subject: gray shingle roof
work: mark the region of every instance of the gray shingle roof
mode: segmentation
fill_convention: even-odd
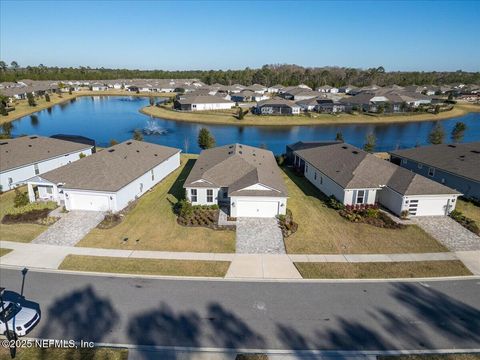
[[[229,187],[229,196],[287,196],[287,192],[282,175],[272,152],[267,150],[240,144],[231,144],[202,151],[200,155],[185,182],[184,187]],[[274,190],[247,191],[241,189],[259,183]],[[200,180],[204,180],[208,182],[200,182]]]
[[[295,151],[299,156],[330,178],[345,189],[372,188],[379,188],[383,186],[388,186],[403,195],[455,194],[459,192],[424,177],[413,173],[394,164],[379,158],[372,154],[366,152],[348,144],[340,144],[327,145]]]
[[[199,104],[220,103],[229,103],[234,104],[232,101],[226,100],[217,96],[209,95],[202,95],[194,96],[196,95],[188,96],[188,95],[183,98],[176,100],[181,104]]]
[[[64,188],[114,192],[119,190],[172,156],[182,150],[160,145],[132,140],[129,140],[111,147],[79,160],[41,175],[40,177],[53,183],[65,183]]]
[[[480,182],[480,142],[472,142],[461,144],[441,144],[395,151],[389,152],[392,154],[449,172],[467,178]]]
[[[0,140],[0,171],[4,171],[39,162],[60,156],[66,155],[71,153],[89,149],[93,146],[70,141],[32,135],[10,139],[4,139]]]

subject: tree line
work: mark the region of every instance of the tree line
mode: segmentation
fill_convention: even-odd
[[[225,85],[232,85],[236,83],[247,85],[257,83],[269,86],[279,84],[290,86],[305,84],[313,88],[324,85],[340,86],[351,85],[362,87],[374,84],[381,86],[386,86],[395,84],[403,86],[408,85],[438,85],[460,83],[467,84],[480,83],[480,72],[467,72],[459,70],[454,72],[438,72],[434,71],[426,72],[404,71],[388,72],[381,66],[375,68],[363,69],[336,67],[305,67],[294,65],[279,64],[265,65],[257,69],[247,68],[240,70],[184,70],[174,71],[158,70],[120,69],[80,67],[50,67],[43,65],[21,67],[16,61],[12,61],[9,66],[5,61],[0,61],[0,82],[12,82],[23,79],[42,80],[103,80],[126,79],[197,79],[208,84],[219,83]]]

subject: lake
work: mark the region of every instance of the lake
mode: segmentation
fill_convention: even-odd
[[[144,135],[145,141],[180,148],[185,152],[198,153],[197,138],[200,127],[207,127],[215,137],[218,145],[223,145],[236,142],[256,146],[265,146],[277,154],[284,152],[286,145],[297,141],[334,140],[336,132],[342,132],[345,141],[359,147],[363,146],[366,135],[373,132],[377,139],[376,151],[384,151],[426,144],[429,133],[436,121],[379,125],[368,124],[340,125],[323,125],[280,127],[217,125],[208,125],[152,118],[142,114],[137,110],[149,104],[148,98],[97,96],[93,97],[81,97],[22,118],[14,122],[13,137],[24,134],[50,136],[56,134],[76,134],[95,139],[98,146],[108,146],[111,139],[122,141],[131,138],[134,129],[143,129],[147,127],[164,132],[157,135]],[[457,121],[463,121],[467,126],[463,141],[467,142],[480,140],[480,113],[472,113],[461,117],[442,121],[446,134],[446,141],[449,141],[449,134]]]

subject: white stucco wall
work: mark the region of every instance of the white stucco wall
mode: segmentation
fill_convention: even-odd
[[[192,104],[192,111],[216,110],[229,109],[230,109],[235,105],[232,101],[231,103],[216,103],[200,104],[202,103],[196,104]]]
[[[334,195],[340,202],[344,202],[345,195],[344,193],[344,189],[309,163],[305,161],[305,167],[304,174],[307,179],[321,191],[328,196]],[[315,180],[315,171],[317,173],[317,177]]]
[[[4,172],[0,173],[0,183],[3,191],[9,190],[19,185],[26,180],[38,175],[42,174],[80,159],[80,154],[82,153],[88,156],[92,154],[92,147],[86,149],[59,156],[45,160],[37,162],[39,173],[35,175],[35,167],[34,163],[17,168],[8,170]],[[12,178],[12,185],[9,185],[9,178]]]

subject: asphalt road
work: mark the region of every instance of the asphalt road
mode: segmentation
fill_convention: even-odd
[[[465,349],[480,348],[480,280],[433,281],[429,282],[284,283],[166,280],[71,275],[29,271],[25,278],[24,293],[26,299],[39,303],[43,320],[28,336],[47,338],[85,340],[98,342],[149,345],[255,349],[253,348],[312,350],[382,350]],[[21,291],[22,277],[20,271],[1,269],[0,285],[8,289],[7,298],[11,298]]]

